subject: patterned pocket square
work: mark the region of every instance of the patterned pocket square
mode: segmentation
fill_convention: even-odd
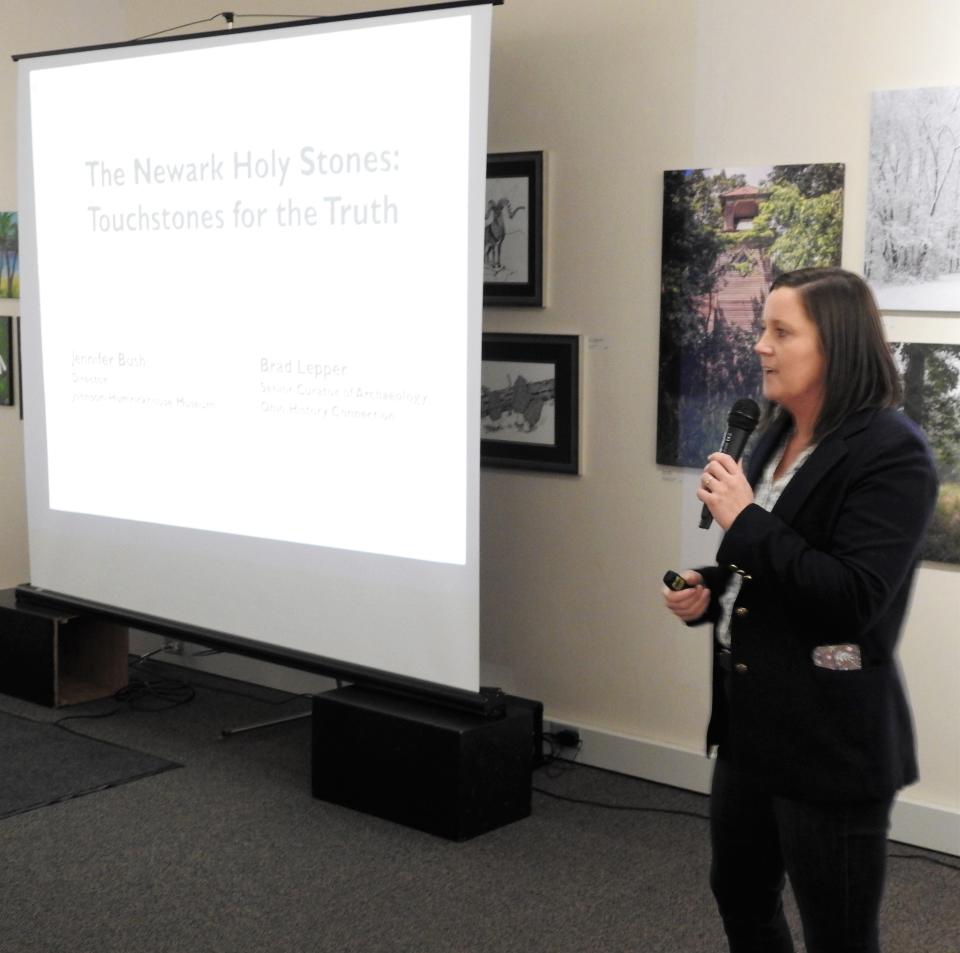
[[[813,662],[816,667],[839,671],[861,670],[862,664],[860,646],[855,644],[842,644],[838,645],[825,645],[817,646],[813,651]]]

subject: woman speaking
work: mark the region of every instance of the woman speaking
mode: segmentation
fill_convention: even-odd
[[[923,434],[896,409],[902,391],[873,296],[862,279],[839,268],[794,271],[775,280],[763,311],[763,331],[754,349],[761,362],[766,422],[746,469],[724,453],[712,454],[702,474],[698,496],[724,531],[715,566],[682,573],[690,588],[663,591],[668,609],[687,624],[713,623],[715,659],[708,745],[718,747],[711,794],[712,887],[733,953],[785,953],[794,949],[780,897],[788,875],[798,904],[808,953],[876,952],[890,810],[896,791],[917,778],[912,722],[894,656],[921,544],[936,501],[938,477]]]

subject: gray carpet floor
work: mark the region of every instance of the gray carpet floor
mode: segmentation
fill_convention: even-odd
[[[706,813],[704,797],[581,766],[561,764],[536,771],[534,786],[560,796],[615,805],[612,809],[567,801],[534,791],[533,816],[459,845],[311,798],[308,720],[223,739],[221,729],[309,709],[308,701],[214,677],[190,674],[197,696],[186,705],[157,713],[121,707],[114,716],[68,723],[76,731],[182,764],[181,768],[0,820],[0,949],[5,953],[157,953],[161,951],[371,953],[582,953],[586,951],[658,953],[722,953],[726,949],[706,881],[708,851],[706,822],[699,817],[621,809],[629,807]],[[893,857],[883,918],[885,953],[960,953],[960,872],[926,861]],[[49,723],[68,714],[99,714],[118,707],[110,700],[56,712],[0,695],[0,710]],[[890,851],[960,865],[955,859],[893,844]]]

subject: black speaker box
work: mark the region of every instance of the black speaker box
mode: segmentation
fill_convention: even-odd
[[[525,708],[529,710],[532,718],[532,734],[531,738],[532,748],[532,764],[535,769],[543,765],[545,761],[543,749],[543,706],[542,702],[517,696],[505,695],[508,708]]]
[[[359,686],[349,686],[317,695],[313,700],[312,785],[313,796],[453,840],[464,840],[530,815],[535,706],[508,697],[502,716],[489,718],[445,708],[430,703]]]

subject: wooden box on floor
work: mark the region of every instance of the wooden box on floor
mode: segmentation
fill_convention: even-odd
[[[532,707],[508,701],[504,716],[489,719],[354,685],[316,695],[313,702],[312,783],[313,796],[453,840],[464,840],[528,816],[531,809],[534,715]]]
[[[110,696],[127,684],[129,641],[127,627],[88,617],[16,602],[15,590],[0,590],[0,692],[49,707],[69,705]]]

